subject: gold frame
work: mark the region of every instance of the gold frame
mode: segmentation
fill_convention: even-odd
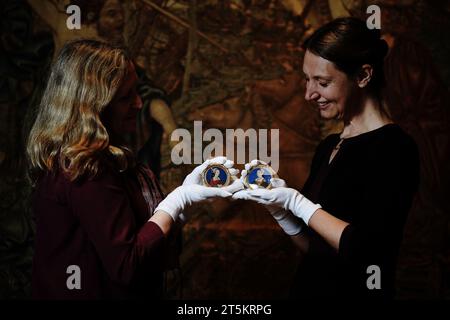
[[[209,170],[214,167],[218,167],[225,171],[227,178],[225,182],[222,186],[223,187],[225,187],[229,185],[231,180],[231,175],[228,169],[228,168],[221,164],[210,164],[204,169],[202,173],[202,177],[203,185],[209,187],[213,187],[215,186],[211,186],[206,180],[206,174],[208,171]]]
[[[247,174],[244,179],[244,184],[246,188],[251,190],[255,190],[256,189],[251,187],[249,182],[248,180],[249,175],[250,177],[250,172],[251,172],[256,169],[259,168],[267,169],[271,174],[272,176],[272,178],[278,178],[278,176],[274,170],[268,165],[263,164],[260,164],[253,166],[248,170]],[[272,187],[271,183],[269,183],[267,187],[263,188],[256,188],[257,189],[271,189]]]

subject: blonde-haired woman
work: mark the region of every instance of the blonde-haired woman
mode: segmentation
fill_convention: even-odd
[[[184,221],[183,210],[192,203],[215,197],[229,197],[241,185],[235,184],[226,189],[208,188],[200,185],[202,171],[211,163],[225,164],[235,176],[237,170],[232,168],[233,163],[223,157],[207,160],[186,177],[184,182],[164,199],[158,184],[148,167],[135,163],[134,156],[122,141],[123,134],[135,130],[136,116],[142,106],[142,102],[136,91],[136,73],[132,62],[123,49],[94,40],[76,40],[65,45],[54,63],[35,123],[30,133],[27,146],[31,174],[36,186],[33,202],[37,231],[33,264],[33,297],[43,299],[139,298],[160,297],[162,292],[163,261],[168,249],[164,241],[177,221]]]

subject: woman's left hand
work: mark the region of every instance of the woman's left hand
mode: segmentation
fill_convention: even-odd
[[[244,190],[234,193],[232,197],[234,199],[238,199],[251,200],[263,205],[271,207],[271,208],[276,207],[291,211],[296,216],[302,219],[308,225],[309,220],[317,209],[321,208],[320,204],[315,204],[301,194],[301,193],[294,189],[285,187],[277,187],[270,190],[266,189]]]
[[[302,223],[295,218],[292,213],[280,206],[275,204],[265,204],[258,202],[264,205],[264,206],[269,212],[286,234],[293,236],[298,234],[302,232],[303,228]],[[240,180],[243,182],[250,169],[254,166],[261,164],[266,165],[266,163],[262,161],[258,160],[253,160],[249,163],[245,164],[245,169],[241,171],[241,176]],[[233,194],[232,198],[234,199],[253,200],[257,202],[252,196],[249,192],[251,190],[243,190],[237,192]],[[287,184],[283,179],[277,178],[271,178],[270,184],[272,188],[287,188]]]
[[[245,169],[241,170],[241,175],[240,179],[244,185],[243,181],[252,167],[259,165],[267,165],[267,163],[263,161],[255,159],[250,162],[245,164]],[[278,178],[273,178],[270,180],[270,184],[272,188],[287,187],[285,180]],[[233,196],[233,200],[234,199],[253,200],[247,191],[251,191],[249,190],[245,190],[235,196]],[[273,214],[278,211],[280,211],[281,207],[277,205],[269,204],[270,205],[265,205],[266,209],[270,212],[269,213]]]

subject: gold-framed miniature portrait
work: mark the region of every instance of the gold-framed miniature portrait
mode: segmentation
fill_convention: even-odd
[[[228,186],[231,182],[231,175],[228,169],[224,165],[218,164],[211,164],[204,170],[202,174],[203,184],[208,187],[223,187]]]
[[[244,184],[246,188],[254,190],[255,189],[271,189],[272,187],[271,183],[272,178],[278,178],[276,172],[268,165],[263,164],[259,164],[250,168],[247,173],[244,179]]]

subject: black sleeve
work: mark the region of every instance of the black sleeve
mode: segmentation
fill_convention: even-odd
[[[391,143],[389,148],[375,151],[373,157],[377,160],[372,162],[373,166],[367,169],[372,171],[369,175],[367,188],[363,198],[354,200],[360,202],[360,215],[358,219],[347,226],[344,230],[340,239],[339,248],[339,255],[347,263],[367,266],[372,265],[384,266],[391,265],[395,260],[401,242],[404,225],[419,183],[419,157],[417,147],[411,138],[407,137]]]

